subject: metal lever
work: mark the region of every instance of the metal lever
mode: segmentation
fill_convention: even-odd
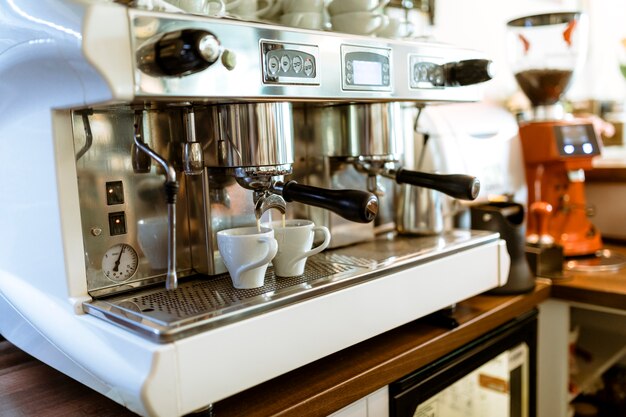
[[[368,223],[374,220],[378,212],[379,205],[377,197],[371,193],[359,190],[334,190],[299,184],[293,180],[286,183],[276,182],[272,184],[271,192],[282,195],[286,202],[296,201],[305,204],[323,208],[332,211],[348,220],[361,223]]]
[[[142,117],[144,112],[138,111],[135,114],[135,119],[134,142],[137,147],[148,155],[164,168],[166,174],[165,189],[167,201],[168,213],[168,259],[166,281],[166,290],[173,290],[177,288],[178,282],[176,267],[176,202],[179,185],[176,176],[176,172],[172,164],[149,147],[143,140]]]

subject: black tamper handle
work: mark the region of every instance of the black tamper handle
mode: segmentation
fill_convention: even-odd
[[[458,199],[469,200],[473,200],[478,196],[480,189],[480,182],[476,177],[459,174],[450,174],[446,175],[440,174],[434,174],[408,170],[404,169],[399,169],[396,174],[396,182],[400,184],[407,184],[415,186],[419,186],[436,190]]]
[[[288,202],[294,201],[309,205],[323,208],[331,211],[348,220],[360,223],[368,223],[374,220],[378,212],[378,200],[376,196],[369,192],[358,190],[334,190],[300,184],[292,180],[284,184],[282,188],[282,197]]]

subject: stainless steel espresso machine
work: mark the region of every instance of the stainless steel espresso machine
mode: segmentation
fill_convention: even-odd
[[[362,159],[358,153],[320,153],[318,139],[301,128],[303,122],[324,108],[392,110],[397,102],[419,104],[479,100],[481,90],[471,82],[474,72],[485,73],[485,62],[477,52],[439,44],[372,38],[130,7],[124,2],[84,0],[50,0],[43,2],[7,2],[0,6],[0,76],[7,87],[0,116],[0,149],[3,201],[0,207],[0,334],[23,350],[142,415],[177,416],[205,409],[215,402],[332,353],[506,282],[509,265],[506,247],[496,232],[457,231],[425,237],[368,237],[308,258],[304,276],[277,279],[269,267],[263,288],[235,290],[216,250],[215,233],[225,228],[254,225],[262,216],[307,216],[315,210],[370,228],[380,203],[363,178],[383,175],[401,181],[401,165],[381,165],[382,171],[363,176],[363,170],[378,158]],[[308,167],[307,139],[321,164],[346,163],[361,177],[358,183],[327,183]],[[350,118],[355,135],[363,129],[358,118]],[[347,150],[346,137],[330,142]],[[430,186],[437,189],[443,178],[433,177]],[[473,183],[462,186],[471,196]]]

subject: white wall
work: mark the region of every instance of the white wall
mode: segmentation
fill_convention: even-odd
[[[488,54],[495,63],[497,73],[495,78],[486,85],[486,98],[501,102],[506,100],[519,89],[508,66],[505,39],[507,21],[522,16],[547,12],[581,10],[586,11],[589,17],[590,45],[586,67],[577,76],[566,96],[571,99],[622,100],[626,99],[626,82],[620,74],[616,55],[619,39],[626,36],[626,1],[622,0],[475,0],[470,2],[461,0],[436,0],[435,26],[432,33],[438,40],[481,50]]]

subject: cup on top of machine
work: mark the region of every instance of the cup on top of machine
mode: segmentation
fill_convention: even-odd
[[[217,233],[218,250],[225,265],[230,275],[235,288],[242,289],[258,288],[264,285],[265,273],[269,264],[277,252],[277,243],[272,229],[265,227],[258,228],[254,227],[242,227],[223,230]]]
[[[307,258],[320,252],[330,245],[331,236],[329,230],[324,226],[316,226],[312,221],[306,220],[293,219],[284,221],[276,221],[264,224],[264,226],[273,228],[278,247],[278,251],[272,262],[276,276],[281,277],[288,277],[303,275]],[[322,233],[324,238],[322,243],[313,248],[314,239],[316,232]]]
[[[381,12],[383,7],[387,5],[390,0],[333,0],[328,6],[328,11],[331,16],[355,12]]]
[[[166,1],[185,12],[190,13],[211,16],[222,16],[225,12],[225,5],[223,0],[168,0]]]
[[[279,18],[279,22],[284,25],[301,28],[318,30],[323,28],[325,21],[325,4],[324,0],[276,0],[280,2],[282,15]]]
[[[270,17],[276,15],[280,10],[280,0],[224,0],[226,12],[231,15],[239,17],[243,19],[251,19],[251,20]]]

